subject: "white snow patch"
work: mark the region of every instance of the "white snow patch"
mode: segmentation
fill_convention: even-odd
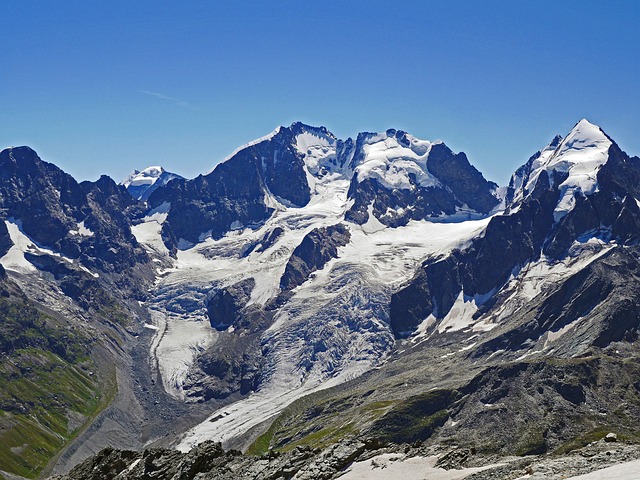
[[[369,234],[384,230],[388,227],[381,223],[374,214],[373,200],[367,208],[368,217],[367,222],[360,226],[361,230],[366,233]]]
[[[0,260],[0,264],[7,270],[22,272],[34,272],[38,270],[25,258],[24,254],[29,251],[38,251],[37,247],[22,230],[22,221],[11,218],[5,221],[13,246],[9,250]]]
[[[475,320],[471,317],[477,312],[478,307],[473,297],[466,296],[463,292],[460,292],[450,311],[447,314],[440,322],[436,330],[440,333],[458,331],[463,329],[473,324]]]
[[[638,480],[638,472],[640,472],[640,460],[635,460],[623,463],[585,474],[568,478],[567,480]]]
[[[94,236],[94,232],[85,226],[85,222],[84,220],[76,225],[78,229],[77,232],[78,235],[83,236],[89,237]]]
[[[166,219],[170,208],[170,202],[163,202],[161,205],[149,212],[142,222],[131,227],[132,233],[139,243],[149,250],[163,256],[168,256],[169,252],[161,238],[161,233],[162,225]]]
[[[382,454],[367,460],[353,463],[340,478],[346,480],[388,480],[392,479],[413,480],[460,480],[480,471],[497,466],[497,464],[488,466],[445,470],[436,466],[438,457],[434,456],[428,457],[413,457],[407,458],[399,454]]]

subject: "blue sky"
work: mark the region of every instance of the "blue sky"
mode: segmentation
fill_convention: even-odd
[[[42,158],[55,163],[79,179],[95,179],[104,172],[119,181],[133,169],[155,164],[189,177],[205,172],[242,144],[296,120],[326,127],[342,138],[362,132],[401,128],[424,140],[443,139],[454,151],[463,151],[488,178],[504,185],[512,171],[557,133],[564,134],[583,116],[600,125],[630,154],[640,155],[640,3],[631,1],[440,1],[333,1],[152,2],[22,1],[2,3],[0,32],[0,147],[29,144]]]

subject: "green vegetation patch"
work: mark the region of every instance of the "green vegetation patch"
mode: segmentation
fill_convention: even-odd
[[[95,367],[89,356],[92,343],[87,334],[59,323],[42,313],[22,299],[12,299],[0,298],[0,469],[29,478],[36,477],[49,461],[86,423],[101,407],[98,378],[94,373]]]
[[[457,392],[449,390],[434,390],[426,393],[411,397],[406,400],[399,402],[373,424],[370,435],[377,437],[384,441],[399,443],[428,439],[434,433],[435,429],[444,425],[449,417],[447,409],[457,398]]]

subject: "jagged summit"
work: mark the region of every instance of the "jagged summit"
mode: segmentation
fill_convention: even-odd
[[[192,245],[209,237],[218,238],[233,230],[259,227],[276,212],[291,208],[305,208],[331,197],[337,202],[347,221],[364,226],[370,219],[390,228],[405,225],[412,220],[448,221],[482,217],[488,214],[500,203],[494,183],[488,181],[469,162],[464,152],[456,154],[443,143],[421,140],[401,130],[392,129],[379,133],[360,133],[356,139],[339,139],[324,127],[315,127],[296,122],[287,127],[279,127],[269,134],[241,147],[207,174],[192,180],[174,181],[149,196],[150,207],[156,208],[165,203],[171,206],[164,226],[166,239],[185,239]]]
[[[127,176],[121,183],[123,186],[128,187],[131,185],[150,185],[154,183],[161,174],[165,172],[164,168],[160,166],[151,166],[141,170],[136,169]]]

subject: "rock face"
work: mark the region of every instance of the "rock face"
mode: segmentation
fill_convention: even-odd
[[[290,290],[302,284],[309,279],[312,272],[323,268],[328,261],[337,256],[337,248],[346,245],[350,239],[350,233],[346,226],[341,224],[315,229],[305,236],[302,242],[293,252],[287,264],[283,275],[280,281],[280,288],[285,291]]]
[[[178,179],[160,188],[149,197],[149,205],[154,209],[166,202],[172,205],[165,226],[165,241],[171,244],[173,238],[195,243],[209,237],[216,239],[235,229],[259,226],[271,216],[278,204],[296,207],[307,205],[316,182],[327,175],[339,174],[351,182],[348,194],[353,203],[345,215],[345,220],[360,224],[367,223],[370,210],[379,221],[388,226],[406,225],[408,221],[462,214],[467,218],[486,215],[500,203],[495,184],[486,180],[468,161],[464,153],[455,154],[442,143],[421,141],[402,131],[390,130],[382,134],[362,133],[355,139],[340,140],[325,129],[295,123],[288,127],[281,127],[270,135],[241,148],[207,175],[191,180]]]
[[[12,219],[20,221],[23,232],[36,242],[80,261],[88,266],[105,271],[114,271],[148,261],[145,251],[138,244],[131,232],[128,217],[142,213],[142,207],[108,177],[101,177],[98,181],[79,184],[70,176],[52,164],[42,161],[32,149],[26,147],[4,149],[0,154],[0,206],[3,220]],[[6,248],[7,241],[2,229],[0,235]]]
[[[255,279],[249,278],[230,286],[216,290],[207,304],[207,313],[213,328],[223,330],[238,322],[241,310],[245,307],[249,300],[253,289],[255,285]]]
[[[306,134],[327,137],[331,142],[335,142],[335,137],[323,128],[319,129],[296,123],[288,127],[281,127],[268,137],[242,148],[208,174],[192,180],[176,179],[150,195],[149,202],[152,208],[167,202],[172,205],[165,226],[171,229],[173,237],[195,243],[207,235],[217,239],[232,229],[261,225],[274,211],[272,197],[285,204],[300,207],[306,205],[310,199],[310,191],[303,154],[297,147],[297,137]]]

